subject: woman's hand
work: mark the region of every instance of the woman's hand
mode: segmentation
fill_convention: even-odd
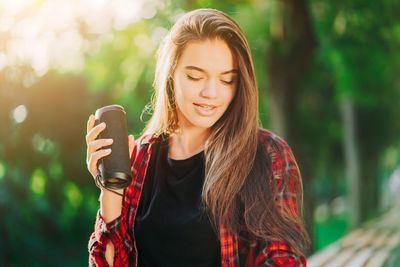
[[[110,154],[111,152],[111,148],[103,148],[110,145],[113,143],[113,139],[96,139],[101,132],[107,127],[104,122],[99,124],[95,126],[95,119],[94,115],[90,115],[87,124],[87,132],[86,136],[87,150],[87,154],[86,161],[87,167],[94,179],[99,174],[98,165],[98,161],[102,158]]]
[[[107,127],[104,122],[99,124],[95,126],[95,119],[94,115],[90,115],[90,116],[87,122],[87,132],[86,136],[87,150],[86,164],[89,171],[93,177],[95,179],[99,172],[98,167],[98,161],[102,158],[111,154],[111,148],[106,148],[113,143],[113,139],[97,139],[98,135]],[[135,141],[133,135],[129,135],[128,139],[129,149],[129,156],[131,156],[134,146]]]

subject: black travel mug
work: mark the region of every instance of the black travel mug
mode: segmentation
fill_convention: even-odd
[[[98,139],[106,139],[110,138],[113,139],[113,144],[109,146],[112,150],[111,154],[104,157],[99,160],[100,181],[104,187],[111,189],[121,189],[126,187],[130,184],[132,179],[131,175],[131,171],[127,129],[126,114],[122,106],[116,105],[109,105],[96,110],[95,117],[96,125],[104,122],[106,123],[106,127],[99,135]]]

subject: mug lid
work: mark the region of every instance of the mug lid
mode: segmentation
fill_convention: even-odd
[[[99,118],[102,114],[102,113],[113,110],[119,110],[125,113],[124,108],[122,106],[115,104],[111,105],[110,105],[102,107],[96,110],[95,114],[95,118]]]

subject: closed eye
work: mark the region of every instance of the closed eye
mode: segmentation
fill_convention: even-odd
[[[228,81],[220,80],[224,83],[230,85],[235,83],[235,80]]]
[[[190,80],[194,81],[198,81],[202,79],[203,78],[198,78],[190,76],[191,75],[186,75],[186,77]]]

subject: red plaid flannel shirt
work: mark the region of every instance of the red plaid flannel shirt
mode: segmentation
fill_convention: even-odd
[[[131,156],[132,173],[133,181],[131,185],[125,189],[121,216],[106,224],[98,211],[94,231],[91,236],[88,244],[89,254],[89,266],[96,266],[100,267],[109,266],[105,258],[105,251],[106,245],[110,240],[115,247],[114,267],[137,266],[137,252],[134,233],[134,223],[145,176],[155,138],[150,136],[144,136],[136,141],[136,145]],[[231,231],[221,224],[219,230],[220,235],[221,267],[254,266],[271,266],[302,267],[306,266],[305,256],[294,253],[284,241],[276,240],[255,241],[248,243],[243,243],[238,240],[237,234]],[[279,189],[282,179],[290,179],[286,191],[282,191],[276,201],[277,205],[282,208],[296,209],[296,196],[291,177],[299,175],[299,171],[294,157],[291,150],[284,140],[265,129],[260,129],[259,140],[264,146],[272,161],[272,173]]]

